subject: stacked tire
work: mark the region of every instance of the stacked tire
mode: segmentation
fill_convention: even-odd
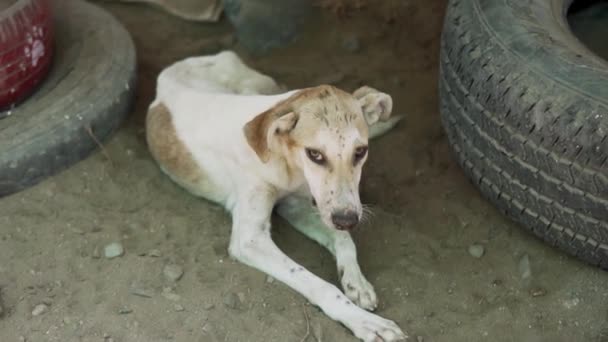
[[[518,1],[490,0],[453,0],[449,2],[441,43],[440,93],[442,121],[457,159],[467,175],[483,194],[507,215],[546,241],[592,264],[608,270],[608,62],[597,56],[575,38],[568,26],[566,15],[572,0],[540,0]]]
[[[5,11],[13,14],[22,13],[5,31],[0,32],[0,38],[5,39],[8,31],[14,37],[22,37],[15,52],[25,52],[28,72],[19,75],[16,82],[38,84],[35,89],[28,87],[29,97],[6,112],[12,113],[0,120],[0,197],[25,189],[85,158],[116,130],[129,111],[134,96],[136,63],[135,49],[129,34],[115,18],[97,7],[82,0],[19,0]],[[45,78],[42,74],[50,60],[50,32],[54,32],[52,64]],[[48,26],[35,24],[42,21],[41,17],[49,5],[52,23]],[[1,65],[4,71],[13,65],[10,61]],[[21,25],[23,31],[17,31],[17,25]],[[7,47],[3,47],[4,51],[14,51]]]

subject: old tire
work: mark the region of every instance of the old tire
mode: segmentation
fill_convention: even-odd
[[[608,63],[592,53],[573,36],[566,21],[566,13],[573,0],[451,0],[448,7],[441,43],[440,92],[442,121],[450,143],[463,170],[482,193],[508,216],[531,230],[542,239],[592,264],[608,270]]]
[[[128,111],[132,100],[135,78],[135,49],[128,32],[108,13],[81,0],[54,1],[55,51],[54,62],[48,75],[35,94],[13,110],[12,115],[0,120],[0,197],[28,187],[84,158],[99,145],[96,140],[103,141],[120,123]]]

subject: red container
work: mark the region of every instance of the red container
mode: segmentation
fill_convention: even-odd
[[[36,86],[44,79],[50,68],[53,51],[53,21],[50,4],[50,0],[17,0],[14,4],[0,12],[0,110],[9,109],[32,93]]]

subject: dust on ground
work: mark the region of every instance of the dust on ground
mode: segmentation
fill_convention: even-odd
[[[156,75],[165,65],[188,56],[210,53],[233,43],[230,25],[224,21],[217,25],[186,23],[146,6],[99,3],[117,16],[132,34],[138,49],[139,83],[136,106],[132,116],[105,146],[111,161],[99,152],[64,172],[32,188],[0,201],[0,341],[99,341],[103,342],[210,341],[301,341],[310,327],[306,341],[354,341],[351,334],[281,283],[227,258],[230,218],[221,208],[188,194],[163,176],[151,159],[145,145],[143,127],[145,111],[153,97]],[[379,314],[395,321],[417,341],[606,341],[608,337],[608,274],[552,249],[505,218],[487,202],[467,180],[451,156],[438,116],[437,81],[439,38],[445,1],[405,2],[405,16],[388,25],[385,18],[367,10],[356,11],[347,19],[320,15],[296,44],[256,59],[234,46],[248,63],[293,88],[332,82],[349,91],[361,84],[368,84],[393,94],[395,112],[408,118],[393,131],[372,144],[362,186],[362,199],[374,207],[375,217],[354,234],[363,271],[376,288],[380,299]],[[273,236],[282,249],[315,273],[337,284],[335,265],[330,254],[276,218]],[[125,254],[107,260],[104,246],[120,241]]]

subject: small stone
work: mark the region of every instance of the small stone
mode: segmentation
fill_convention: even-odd
[[[133,312],[133,310],[129,308],[124,307],[118,310],[119,315],[120,314],[123,315],[129,314]]]
[[[518,268],[522,279],[525,280],[531,278],[532,274],[530,263],[530,259],[528,254],[524,254],[520,259],[519,261]]]
[[[533,288],[529,291],[531,296],[534,297],[540,297],[545,296],[547,292],[544,288],[540,287],[535,287],[537,288]]]
[[[92,254],[92,258],[97,259],[101,258],[101,254],[100,250],[98,246],[96,246],[93,251]]]
[[[156,249],[151,249],[147,254],[148,256],[153,257],[161,257],[162,255],[160,250]]]
[[[114,242],[109,244],[104,247],[104,256],[109,259],[115,258],[123,255],[124,254],[124,250],[123,245],[117,242]]]
[[[240,306],[240,301],[238,295],[232,292],[231,292],[224,296],[223,302],[225,305],[227,307],[234,310],[238,310]]]
[[[245,294],[243,292],[239,292],[238,294],[237,292],[237,296],[238,298],[240,303],[243,303],[245,300]]]
[[[174,264],[169,264],[164,267],[163,272],[168,281],[176,282],[183,276],[184,272],[182,267],[178,265]]]
[[[275,279],[271,276],[267,276],[266,278],[266,282],[270,284],[274,283]]]
[[[130,291],[130,293],[136,296],[142,297],[145,298],[152,298],[154,295],[152,291],[146,289],[140,288],[132,288]]]
[[[177,301],[181,300],[181,296],[180,295],[175,293],[171,290],[169,291],[164,291],[162,292],[162,296],[167,299],[173,301]]]
[[[174,305],[174,310],[177,312],[181,312],[185,310],[185,308],[181,305],[178,304]]]
[[[48,310],[48,306],[44,304],[39,304],[35,306],[32,312],[32,316],[39,316],[47,312]]]
[[[349,52],[354,53],[359,52],[361,47],[359,38],[355,35],[349,35],[343,39],[341,43],[342,48]]]
[[[484,255],[485,251],[485,249],[483,245],[479,244],[472,244],[468,247],[468,251],[471,256],[475,258],[480,258]]]
[[[563,301],[562,303],[565,308],[570,309],[576,306],[580,303],[580,299],[576,297],[569,299]]]
[[[206,310],[210,310],[214,308],[216,306],[212,303],[207,303],[203,305],[203,309]]]

